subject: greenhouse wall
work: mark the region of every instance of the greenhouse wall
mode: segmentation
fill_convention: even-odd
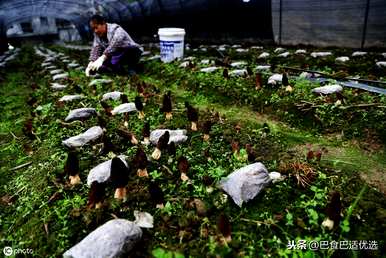
[[[300,44],[320,46],[324,47],[329,46],[340,46],[356,48],[369,47],[386,47],[386,1],[382,0],[330,0],[326,1],[304,0],[272,0],[272,19],[274,39],[275,43],[287,45],[296,45]]]
[[[301,44],[325,47],[330,46],[340,46],[356,48],[381,47],[386,47],[386,0],[252,0],[245,2],[241,0],[156,0],[124,1],[112,0],[106,1],[98,0],[76,1],[50,1],[34,0],[28,1],[14,0],[14,1],[0,1],[0,14],[3,18],[5,29],[9,29],[11,25],[33,17],[56,17],[70,21],[75,25],[81,37],[85,39],[92,39],[92,34],[88,27],[88,18],[95,13],[99,13],[107,17],[108,21],[119,23],[132,34],[135,38],[156,36],[159,27],[183,27],[187,32],[186,38],[190,40],[194,39],[216,43],[230,41],[242,42],[247,40],[269,42],[286,45],[296,45]]]
[[[0,55],[5,51],[8,49],[6,33],[5,26],[3,26],[3,21],[0,16]]]
[[[199,0],[195,1],[181,0],[146,0],[130,3],[123,16],[130,19],[122,21],[127,29],[137,35],[142,35],[148,33],[156,34],[159,27],[183,27],[187,32],[187,38],[193,39],[193,38],[210,41],[251,39],[258,40],[272,40],[271,7],[271,0],[253,1],[246,3],[240,0]]]

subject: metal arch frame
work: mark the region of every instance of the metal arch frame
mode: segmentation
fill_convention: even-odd
[[[12,10],[24,7],[31,7],[38,6],[44,8],[46,8],[52,6],[60,8],[65,7],[73,7],[84,8],[88,8],[92,5],[88,5],[77,2],[71,1],[66,1],[62,0],[58,1],[40,0],[31,1],[25,2],[27,1],[21,1],[15,0],[17,1],[3,1],[3,3],[0,2],[0,10],[4,12],[4,10]],[[58,6],[61,4],[63,6]]]
[[[126,20],[131,20],[133,16],[133,14],[130,9],[129,6],[130,5],[126,2],[127,3],[123,3],[121,0],[117,1],[120,3],[120,7],[119,8],[120,12],[124,14],[125,16],[123,20],[123,21]]]
[[[140,1],[136,1],[136,4],[137,2],[139,6],[141,11],[142,17],[145,17],[146,15],[145,9],[142,2]],[[130,6],[134,3],[130,3],[132,4],[129,4],[129,6]],[[130,8],[130,12],[132,13],[131,8]]]
[[[112,17],[115,21],[120,22],[126,20],[121,14],[121,11],[125,5],[132,18],[132,11],[129,7],[129,3],[125,4],[119,0],[107,1],[100,0],[92,1],[83,1],[59,0],[55,1],[45,0],[30,0],[26,1],[18,0],[13,1],[0,1],[0,16],[4,22],[3,27],[7,29],[14,23],[30,20],[34,17],[38,16],[59,18],[67,20],[73,23],[78,30],[85,24],[88,22],[88,18],[98,3],[106,10],[107,14]]]
[[[55,12],[51,13],[47,12],[30,12],[26,13],[23,13],[10,19],[5,19],[4,26],[8,28],[10,26],[15,23],[19,23],[24,21],[31,20],[32,18],[41,16],[42,17],[53,17],[62,19],[67,20],[71,22],[75,25],[77,25],[77,21],[80,20],[78,16],[74,14],[73,15],[69,14],[62,14]]]
[[[73,16],[56,14],[57,15],[49,15],[46,13],[41,13],[35,12],[37,13],[31,13],[23,15],[18,16],[10,20],[8,18],[5,23],[4,21],[4,26],[7,28],[13,24],[16,23],[18,23],[30,20],[35,17],[40,17],[38,16],[45,17],[51,17],[58,18],[70,21],[71,22],[76,26],[77,25],[78,17],[74,15]]]
[[[162,0],[154,0],[157,2],[161,15],[166,13],[165,10],[164,6],[162,2]]]
[[[120,0],[112,0],[108,1],[98,0],[97,3],[101,5],[107,10],[108,14],[112,16],[113,17],[113,21],[120,22],[129,20],[133,17],[133,15],[132,11],[129,6],[130,6],[130,3],[124,2]],[[130,16],[130,19],[128,19],[122,16],[122,13],[126,13],[128,12]]]
[[[4,26],[7,28],[13,23],[27,20],[37,16],[50,17],[55,17],[67,20],[73,23],[78,30],[84,30],[83,26],[88,23],[89,15],[95,13],[97,5],[100,5],[106,11],[106,15],[111,16],[113,21],[122,22],[127,22],[137,18],[144,19],[149,18],[148,8],[147,4],[154,3],[158,5],[158,15],[166,14],[165,5],[165,0],[146,0],[148,1],[139,0],[132,2],[127,2],[123,0],[87,0],[83,1],[63,0],[5,0],[0,0],[0,16],[4,22]],[[183,12],[187,10],[186,3],[182,0],[177,0],[177,4],[174,8],[178,9]],[[214,2],[220,2],[220,0],[208,0],[205,5],[207,9]]]
[[[90,9],[91,5],[86,5],[68,1],[63,1],[57,2],[45,0],[38,0],[36,1],[28,1],[26,4],[26,1],[5,1],[2,3],[0,3],[0,16],[2,16],[6,24],[12,23],[20,19],[20,16],[26,17],[37,16],[59,16],[63,17],[68,20],[77,20],[72,17],[72,12],[75,15],[82,15],[82,13],[74,12],[76,10],[82,10],[82,8],[86,12]],[[72,11],[63,14],[63,9],[67,9]]]
[[[136,2],[132,2],[127,5],[127,9],[128,9],[131,15],[131,19],[133,19],[133,17],[140,17],[134,15],[138,13],[139,12],[135,12],[134,6],[139,6],[141,16],[142,20],[145,16],[146,18],[146,11],[144,7],[142,2],[140,1],[134,1]]]

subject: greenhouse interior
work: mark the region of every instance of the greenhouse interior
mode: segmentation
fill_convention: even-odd
[[[0,251],[4,257],[61,257],[65,258],[148,257],[161,258],[230,257],[385,257],[386,199],[386,0],[84,0],[1,0],[0,5]]]

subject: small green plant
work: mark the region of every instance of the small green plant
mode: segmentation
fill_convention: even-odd
[[[293,214],[289,212],[286,214],[286,221],[287,219],[286,225],[293,226]]]
[[[226,173],[226,172],[223,167],[217,166],[219,167],[214,167],[209,169],[208,172],[209,175],[214,178],[218,180],[222,178]]]
[[[359,201],[363,196],[363,195],[367,189],[367,187],[368,186],[364,185],[358,195],[355,199],[353,203],[350,205],[346,215],[344,219],[341,223],[340,226],[342,230],[342,232],[347,233],[350,231],[350,223],[349,221],[351,216]]]
[[[156,258],[183,258],[186,257],[182,254],[178,252],[171,251],[165,250],[164,249],[159,247],[159,248],[154,249],[152,252],[153,257]]]
[[[157,171],[158,170],[155,170],[149,173],[153,180],[156,180],[161,178],[162,177],[162,173]]]

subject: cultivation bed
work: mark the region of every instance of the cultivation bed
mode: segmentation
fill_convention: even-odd
[[[204,46],[190,47],[185,54],[188,59],[165,64],[160,62],[156,45],[147,43],[142,61],[144,71],[133,77],[102,75],[110,81],[90,83],[95,79],[85,77],[81,66],[87,64],[88,51],[53,46],[25,47],[0,70],[2,115],[1,122],[1,230],[0,236],[5,245],[21,248],[31,248],[36,257],[58,257],[75,245],[99,226],[114,218],[134,219],[133,212],[138,210],[150,213],[154,219],[154,228],[143,229],[143,236],[130,253],[131,257],[185,257],[248,257],[311,256],[361,256],[378,257],[385,252],[384,238],[386,211],[385,185],[386,95],[382,94],[386,81],[386,68],[379,63],[386,60],[385,52],[372,52],[355,54],[349,49],[306,49],[295,55],[297,48],[278,49],[272,46]],[[150,160],[147,170],[150,177],[138,177],[136,171],[132,169],[129,180],[127,200],[123,202],[114,199],[114,189],[108,185],[102,209],[87,208],[89,187],[86,183],[89,171],[99,164],[112,158],[113,154],[125,154],[130,165],[140,145]],[[217,184],[234,171],[255,162],[262,162],[269,172],[280,171],[285,180],[269,185],[252,200],[239,207]],[[63,141],[101,123],[96,115],[82,121],[65,121],[70,111],[78,108],[93,108],[107,120],[106,134],[114,147],[105,152],[100,139],[78,148],[81,184],[72,187],[64,170],[68,152]],[[158,161],[151,158],[155,146],[141,144],[144,121],[148,122],[151,129],[187,129],[188,140],[177,145],[174,157],[164,151]],[[139,95],[138,88],[143,88],[147,100],[144,108],[145,120],[141,120],[136,114],[108,116],[101,104],[102,95],[114,91],[125,93],[130,103]],[[298,240],[335,241],[367,240],[367,246],[358,250],[290,250],[287,244]],[[322,222],[327,218],[326,209],[332,190],[340,193],[342,204],[341,224],[332,230],[323,227]],[[323,95],[313,94],[312,89],[324,85],[346,83],[353,79],[378,89],[380,94],[345,86],[339,94]],[[199,111],[198,131],[192,131],[186,113],[185,100]],[[164,195],[164,209],[157,208],[149,192],[151,183],[157,183]],[[161,109],[164,93],[171,91],[173,117],[168,121]],[[290,88],[280,82],[270,86],[267,82],[271,74],[287,72]],[[128,130],[137,137],[139,144],[135,145],[118,135],[118,129],[123,127],[126,120]],[[182,181],[177,161],[180,156],[186,157],[189,163],[188,180]],[[224,218],[228,218],[231,229],[231,241],[226,242],[220,224],[224,224]],[[202,139],[205,121],[213,121],[209,141]],[[80,94],[81,98],[66,102],[58,102],[62,96]],[[327,57],[312,57],[311,52],[332,52]],[[105,101],[113,108],[121,104],[121,99]],[[207,73],[200,69],[216,66],[216,70]],[[350,57],[345,63],[335,59],[342,56]],[[258,58],[263,52],[269,53],[268,57]],[[57,56],[47,63],[48,56]],[[323,73],[318,78],[315,72]]]

